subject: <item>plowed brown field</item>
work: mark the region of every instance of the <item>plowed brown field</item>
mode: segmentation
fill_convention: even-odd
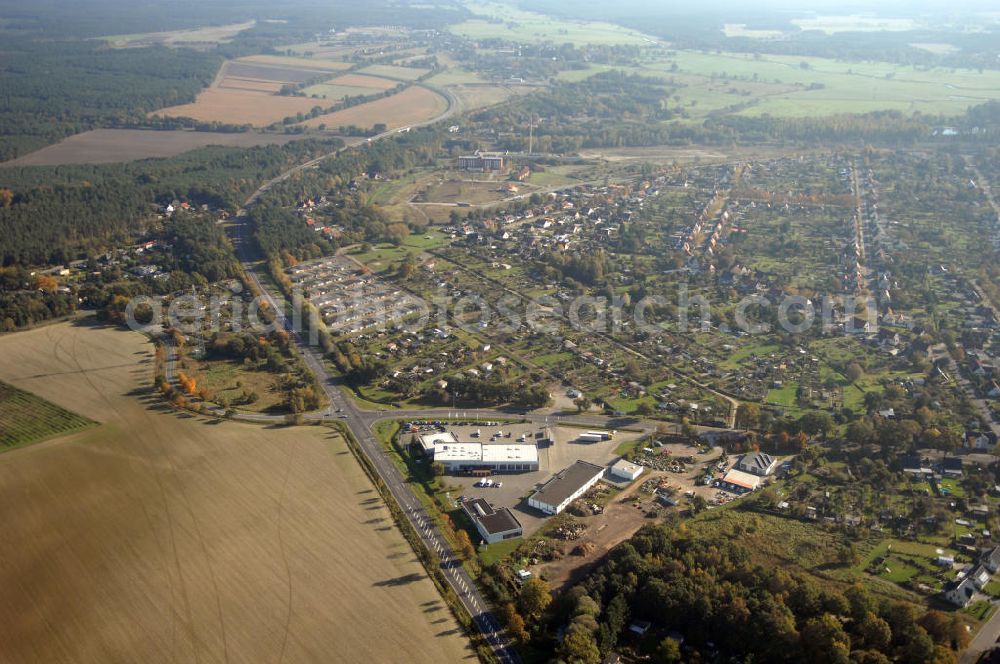
[[[0,455],[0,657],[5,663],[102,662],[448,662],[475,659],[464,637],[341,438],[319,428],[264,428],[173,413],[146,391],[151,377],[151,345],[134,332],[62,324],[0,338],[0,379],[102,423],[92,429]]]

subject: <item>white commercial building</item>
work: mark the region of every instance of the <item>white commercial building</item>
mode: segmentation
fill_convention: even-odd
[[[577,460],[574,464],[559,472],[530,497],[528,501],[528,505],[550,515],[558,514],[577,498],[581,496],[603,476],[606,468],[584,461]]]
[[[434,443],[434,461],[443,464],[447,472],[454,474],[475,471],[488,471],[500,473],[509,472],[529,472],[538,470],[538,447],[533,444],[522,444],[463,442],[454,442],[447,441]]]
[[[439,443],[457,443],[458,441],[454,434],[450,432],[442,432],[436,431],[436,432],[421,434],[417,438],[421,447],[425,454],[432,455],[434,451],[434,446]]]

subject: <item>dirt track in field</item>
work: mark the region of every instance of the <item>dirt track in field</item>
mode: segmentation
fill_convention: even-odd
[[[0,378],[102,423],[94,429],[0,455],[0,658],[5,662],[451,662],[474,658],[464,637],[343,441],[328,431],[312,428],[262,428],[173,413],[147,392],[152,368],[151,345],[135,333],[62,324],[0,338]]]

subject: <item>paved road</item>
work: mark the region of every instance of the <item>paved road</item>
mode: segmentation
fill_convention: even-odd
[[[961,654],[959,660],[959,664],[974,664],[982,653],[996,645],[1000,635],[1000,610],[998,610],[980,629],[972,640],[969,645]]]
[[[306,364],[316,377],[330,404],[326,411],[310,414],[310,418],[337,417],[349,428],[367,457],[427,547],[439,556],[444,577],[452,587],[500,662],[517,664],[520,659],[499,623],[489,610],[488,605],[436,526],[374,435],[371,426],[378,418],[371,413],[360,410],[351,398],[343,394],[324,364],[320,349],[309,344],[307,339],[294,330],[275,296],[261,280],[257,271],[260,266],[244,212],[238,216],[231,227],[235,249],[250,281],[258,288],[264,299],[276,314],[278,324],[288,330],[297,345]],[[262,185],[244,204],[244,211],[275,185],[338,154],[338,150],[296,167]],[[436,90],[449,98],[449,109],[431,122],[439,121],[456,112],[457,100],[446,91]],[[387,132],[371,139],[373,142],[391,136],[397,132]]]

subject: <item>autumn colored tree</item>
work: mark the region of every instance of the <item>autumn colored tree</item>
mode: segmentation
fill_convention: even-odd
[[[33,284],[36,289],[51,293],[57,289],[58,285],[58,282],[53,276],[40,274],[35,276]]]
[[[460,555],[465,559],[468,560],[472,559],[475,555],[475,548],[466,530],[462,529],[458,529],[456,533],[456,541]]]
[[[179,371],[177,374],[177,379],[184,393],[190,395],[195,395],[197,392],[197,382],[195,378],[188,376],[184,371]]]
[[[511,637],[520,642],[526,642],[529,636],[524,619],[521,617],[513,603],[507,603],[502,606],[500,611],[501,617]]]

